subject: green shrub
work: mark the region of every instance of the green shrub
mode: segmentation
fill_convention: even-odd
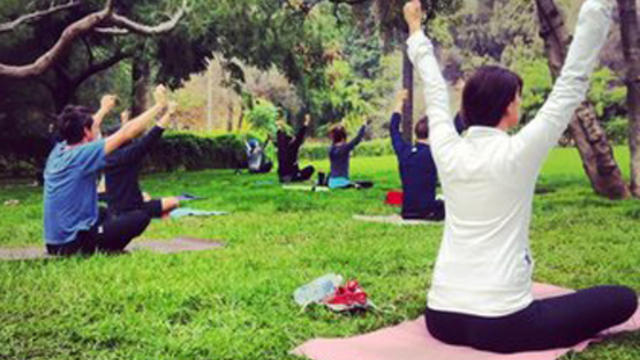
[[[258,99],[253,107],[246,114],[244,120],[247,123],[251,125],[252,129],[256,130],[256,131],[268,134],[272,134],[276,132],[276,122],[278,118],[278,108],[266,99]]]
[[[246,166],[245,135],[232,134],[217,136],[207,136],[176,132],[165,135],[145,158],[143,171],[172,171],[180,169],[191,171],[195,170],[210,169],[238,168]]]
[[[171,132],[166,134],[151,150],[144,160],[143,165],[143,172],[172,171],[180,169],[191,171],[193,170],[210,169],[239,168],[246,167],[245,141],[251,134],[232,134],[216,136],[210,136],[184,132]],[[46,139],[22,139],[8,139],[0,142],[0,177],[25,177],[34,176],[42,169],[49,151],[49,147]]]
[[[593,102],[598,116],[601,122],[611,121],[627,114],[626,107],[626,103],[627,89],[619,80],[617,76],[607,67],[602,67],[593,74],[591,85],[589,92],[589,99]]]
[[[615,118],[605,123],[604,125],[607,136],[610,142],[617,144],[626,144],[628,140],[629,123],[628,119],[619,117],[620,118]]]
[[[351,156],[364,156],[371,157],[389,155],[393,155],[394,153],[390,139],[378,139],[364,142],[357,146]],[[328,158],[329,143],[310,143],[304,145],[300,150],[300,157],[309,160],[322,160]]]

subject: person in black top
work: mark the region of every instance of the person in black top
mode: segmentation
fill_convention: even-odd
[[[310,116],[307,114],[303,125],[298,131],[294,139],[286,133],[284,123],[278,121],[278,127],[276,143],[278,151],[278,171],[280,182],[284,183],[305,181],[311,178],[315,170],[313,166],[308,166],[302,169],[299,168],[298,161],[299,149],[304,141],[305,135],[311,120]]]
[[[403,196],[402,217],[406,219],[442,221],[445,215],[444,203],[436,198],[436,188],[438,180],[437,171],[431,152],[428,140],[429,131],[427,118],[422,118],[415,126],[416,143],[413,145],[404,141],[400,132],[401,114],[403,105],[409,96],[407,90],[402,90],[397,97],[396,106],[391,119],[390,132],[392,144],[398,160],[403,189]]]
[[[110,215],[118,216],[136,210],[144,210],[153,218],[160,218],[165,213],[179,207],[179,200],[174,197],[170,197],[159,199],[149,199],[139,188],[139,174],[143,158],[162,136],[164,131],[176,109],[176,103],[170,103],[165,114],[149,132],[142,137],[131,142],[122,148],[107,156],[105,171],[108,210]]]

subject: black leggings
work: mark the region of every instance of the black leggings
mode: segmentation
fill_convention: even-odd
[[[260,165],[258,169],[253,169],[249,168],[249,173],[252,174],[259,174],[268,173],[272,170],[273,166],[273,163],[269,161],[266,161],[261,164]]]
[[[136,210],[117,215],[109,215],[106,210],[101,208],[99,218],[95,225],[90,229],[86,231],[79,232],[75,240],[69,243],[62,245],[47,245],[47,251],[49,254],[67,256],[78,254],[90,255],[98,251],[110,253],[123,251],[130,241],[141,234],[149,224],[151,219],[149,213],[145,210]]]
[[[280,180],[282,183],[297,182],[301,182],[309,180],[312,176],[315,171],[314,167],[310,165],[302,169],[298,169],[294,174],[282,176],[281,175]]]
[[[488,318],[455,313],[435,311],[428,308],[425,313],[429,332],[437,339],[448,344],[468,346],[482,350],[501,353],[507,353],[545,350],[559,348],[570,347],[590,338],[604,330],[624,322],[634,314],[638,306],[637,294],[629,288],[617,286],[601,286],[583,290],[567,295],[535,301],[528,307],[511,315],[495,318]]]
[[[405,212],[403,207],[402,218],[406,220],[416,220],[439,221],[443,221],[445,217],[445,205],[443,201],[439,200],[435,200],[432,205],[427,211],[421,212]]]

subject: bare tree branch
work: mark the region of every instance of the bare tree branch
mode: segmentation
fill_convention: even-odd
[[[362,4],[372,0],[304,0],[299,4],[292,3],[291,0],[286,0],[286,4],[293,9],[297,9],[300,12],[306,16],[312,11],[314,7],[325,1],[335,4],[344,4],[352,6]]]
[[[129,58],[133,56],[133,52],[118,52],[111,57],[100,62],[94,64],[89,67],[81,74],[73,79],[73,86],[78,87],[91,76],[97,73],[108,69],[125,59]]]
[[[0,24],[0,33],[8,32],[13,30],[22,24],[25,23],[36,21],[41,18],[58,12],[78,6],[80,3],[75,0],[71,0],[65,4],[56,5],[52,4],[49,9],[36,11],[28,14],[23,15],[12,21]]]
[[[93,52],[91,46],[87,40],[86,37],[82,37],[82,41],[84,45],[87,52],[88,60],[87,59],[88,66],[92,66],[94,61],[94,57]]]
[[[184,0],[180,9],[174,14],[170,20],[155,26],[144,25],[131,20],[124,16],[113,13],[113,0],[106,0],[105,6],[102,10],[92,13],[73,23],[66,28],[54,46],[32,63],[24,65],[8,65],[0,63],[0,77],[25,78],[39,75],[51,67],[55,63],[74,40],[90,31],[98,29],[99,32],[118,35],[129,33],[129,32],[147,36],[152,35],[158,35],[173,30],[188,10],[187,4],[188,0]],[[108,21],[116,27],[109,28],[98,28],[98,26]]]
[[[95,32],[107,35],[126,35],[130,34],[129,30],[121,28],[115,27],[102,27],[98,28],[93,29]]]
[[[64,30],[61,36],[53,47],[31,64],[18,66],[0,64],[0,76],[7,76],[17,78],[22,78],[40,75],[54,63],[74,40],[80,36],[88,32],[107,18],[111,16],[113,8],[113,0],[107,0],[105,8],[97,12],[92,13],[73,23]]]
[[[187,8],[187,0],[183,0],[182,6],[171,18],[171,19],[165,22],[154,26],[150,26],[136,22],[124,16],[117,14],[113,14],[110,18],[110,23],[116,26],[109,28],[99,28],[95,30],[102,33],[121,35],[130,32],[142,35],[152,36],[166,33],[173,30],[181,19],[186,14]]]

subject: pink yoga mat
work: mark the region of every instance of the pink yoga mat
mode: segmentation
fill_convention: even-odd
[[[293,354],[304,356],[316,360],[553,360],[571,351],[583,351],[591,342],[601,340],[603,336],[626,331],[640,330],[640,309],[628,322],[606,331],[601,336],[579,344],[572,348],[550,350],[546,351],[521,353],[505,355],[480,351],[466,347],[452,346],[441,343],[429,335],[423,317],[391,327],[382,329],[368,334],[342,339],[316,339],[309,341],[292,351]],[[536,298],[545,298],[565,294],[572,291],[554,286],[535,283],[533,291]]]

